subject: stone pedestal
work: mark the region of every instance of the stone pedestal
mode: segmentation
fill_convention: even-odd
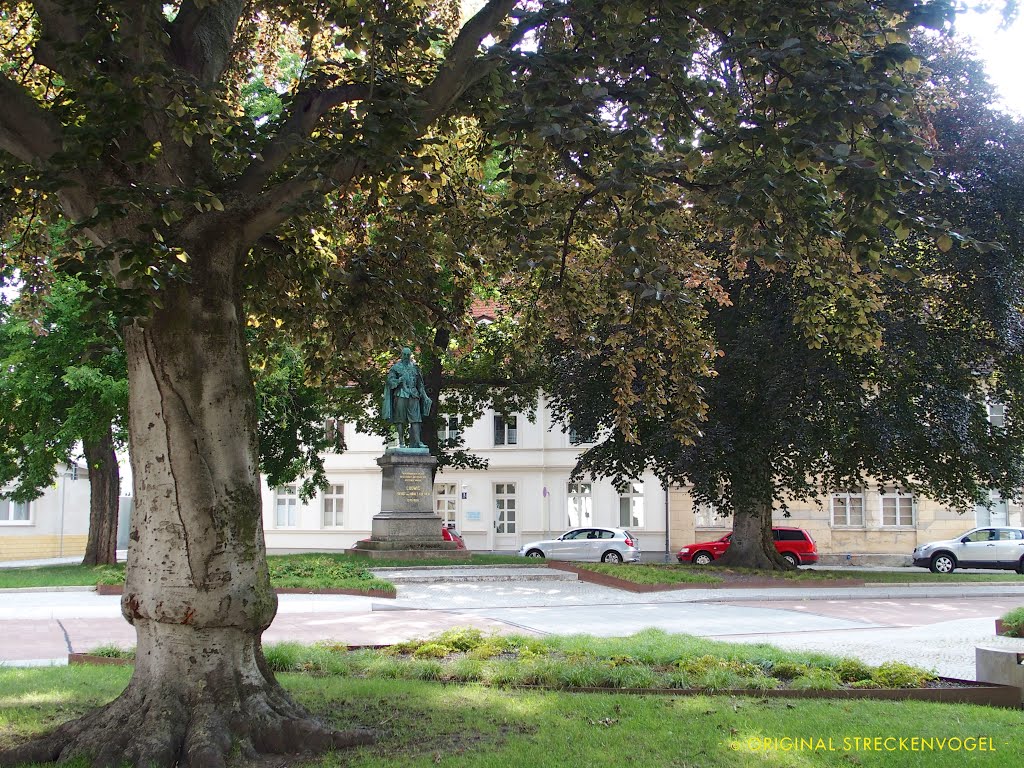
[[[370,540],[358,542],[350,553],[379,558],[400,557],[412,559],[443,555],[447,557],[469,557],[467,550],[457,550],[457,543],[443,540],[441,531],[442,519],[434,512],[432,472],[438,461],[427,449],[399,448],[388,450],[377,462],[382,470],[382,489],[381,512],[372,519]]]

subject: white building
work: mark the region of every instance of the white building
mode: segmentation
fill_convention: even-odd
[[[554,423],[542,399],[533,423],[523,414],[504,416],[490,412],[462,430],[466,448],[489,462],[486,470],[447,469],[435,477],[434,500],[435,510],[462,534],[469,549],[477,551],[513,551],[528,541],[557,535],[571,527],[588,524],[627,528],[637,535],[644,550],[657,553],[665,550],[667,510],[665,489],[652,474],[620,489],[607,480],[568,482],[580,450],[558,423]],[[346,452],[325,457],[329,487],[305,503],[298,496],[297,483],[277,488],[263,487],[264,523],[268,552],[335,551],[351,547],[357,540],[370,537],[372,517],[381,510],[381,475],[375,460],[384,453],[385,444],[379,437],[358,433],[350,423],[345,426]]]
[[[73,465],[58,467],[56,482],[37,499],[24,503],[11,501],[6,495],[11,491],[10,487],[0,488],[0,561],[30,560],[57,557],[79,557],[84,555],[88,535],[90,492],[87,469],[83,467]]]

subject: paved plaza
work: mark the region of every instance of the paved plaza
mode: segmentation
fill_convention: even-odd
[[[397,600],[338,595],[280,595],[278,616],[263,637],[267,643],[291,640],[307,643],[323,641],[349,645],[381,645],[434,634],[452,627],[471,626],[500,633],[626,635],[648,628],[738,642],[765,642],[786,648],[815,650],[859,657],[872,663],[895,659],[930,668],[946,676],[974,679],[974,646],[983,645],[1024,651],[1024,640],[994,636],[994,618],[1024,603],[1024,585],[880,585],[857,588],[689,589],[640,595],[581,582],[551,569],[489,569],[417,569],[380,573],[398,585]],[[57,590],[0,591],[0,663],[18,665],[65,664],[68,652],[85,652],[103,644],[134,645],[134,629],[121,618],[119,597],[98,595],[88,587]]]

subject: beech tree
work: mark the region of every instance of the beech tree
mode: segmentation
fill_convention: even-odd
[[[902,203],[916,215],[943,221],[953,233],[933,242],[900,227],[891,233],[887,249],[888,268],[877,283],[871,314],[880,331],[879,345],[854,352],[802,333],[800,320],[802,283],[793,273],[752,267],[741,277],[721,276],[729,305],[709,305],[707,320],[721,356],[715,358],[715,376],[704,383],[707,414],[698,434],[679,433],[660,414],[652,415],[641,390],[635,407],[639,440],[631,442],[615,427],[613,385],[606,358],[585,359],[576,349],[551,341],[548,346],[554,409],[584,434],[606,438],[582,457],[579,471],[630,478],[651,467],[668,480],[689,485],[695,501],[712,504],[733,522],[733,542],[720,563],[759,568],[789,568],[772,543],[773,510],[785,509],[790,500],[820,500],[823,492],[864,486],[867,479],[927,496],[963,513],[990,502],[991,490],[1010,498],[1024,485],[1024,314],[1024,209],[1019,192],[1024,181],[1024,124],[992,107],[995,97],[978,58],[952,41],[917,39],[929,77],[929,125],[940,183],[934,190],[906,193]],[[990,406],[996,405],[1001,418],[990,420]]]
[[[457,2],[329,0],[317,3],[211,0],[163,3],[3,0],[0,144],[3,227],[29,216],[71,220],[77,246],[58,267],[79,277],[122,321],[129,377],[129,435],[135,498],[122,610],[137,632],[136,667],[127,689],[110,704],[0,756],[0,763],[58,760],[82,754],[95,764],[221,766],[235,747],[244,755],[354,744],[370,738],[364,729],[341,732],[314,720],[278,686],[262,657],[260,638],[277,610],[267,573],[259,494],[256,398],[247,358],[245,327],[307,327],[325,342],[311,370],[341,357],[364,359],[388,339],[424,320],[438,232],[418,228],[478,171],[446,163],[433,149],[448,139],[461,142],[480,165],[495,158],[509,191],[487,229],[483,258],[513,260],[538,298],[532,305],[566,342],[610,354],[618,425],[634,440],[630,412],[639,383],[653,402],[681,404],[675,424],[683,432],[697,430],[710,343],[701,322],[705,297],[718,294],[716,254],[697,247],[693,232],[710,226],[727,245],[724,258],[736,273],[753,261],[791,270],[807,289],[799,305],[808,334],[848,318],[834,335],[857,347],[878,336],[856,307],[870,297],[885,248],[878,224],[900,225],[899,192],[926,179],[927,146],[909,120],[918,63],[906,41],[914,24],[944,25],[949,3],[914,0],[659,2],[652,0],[488,0],[462,22]],[[279,116],[257,121],[246,115],[242,92],[280,58],[282,46],[299,58]],[[14,235],[22,280],[38,281],[38,252]],[[612,318],[619,326],[604,339],[592,332]],[[471,196],[453,202],[464,214],[476,210]]]

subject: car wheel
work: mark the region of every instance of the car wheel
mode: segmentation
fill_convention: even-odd
[[[1024,575],[1024,556],[1018,563],[1016,569],[1018,574]]]
[[[953,572],[956,566],[956,562],[952,555],[945,553],[938,553],[931,559],[930,570],[934,573],[948,574]]]
[[[537,549],[531,549],[526,553],[526,557],[530,558],[543,559],[545,556],[541,550]]]
[[[709,565],[713,561],[713,557],[709,553],[705,552],[699,552],[693,556],[692,560],[693,564],[698,565]]]
[[[601,560],[605,563],[622,563],[623,559],[622,555],[616,551],[606,551],[602,556]]]
[[[787,552],[782,555],[785,560],[786,560],[795,567],[799,565],[799,561],[796,555],[792,553]]]

